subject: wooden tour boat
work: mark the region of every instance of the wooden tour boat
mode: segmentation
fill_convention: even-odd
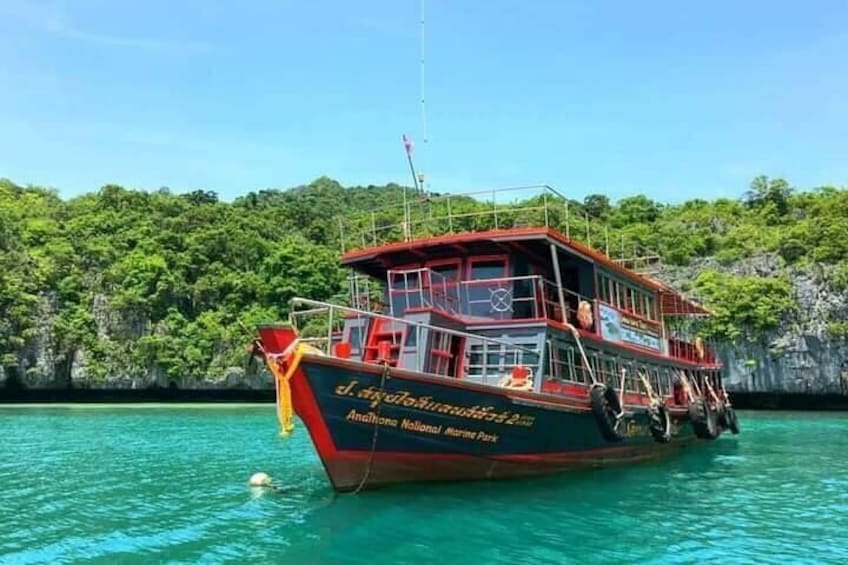
[[[611,259],[608,241],[588,218],[569,216],[569,201],[548,186],[516,189],[533,195],[521,201],[509,200],[511,189],[485,193],[489,208],[463,212],[471,196],[416,197],[404,202],[402,225],[379,225],[377,212],[362,220],[341,222],[342,263],[352,269],[347,306],[294,298],[289,323],[262,325],[254,346],[276,378],[279,417],[285,434],[293,429],[293,411],[302,419],[335,490],[354,491],[400,482],[485,479],[546,474],[574,468],[631,462],[666,454],[679,447],[716,439],[725,429],[738,434],[738,421],[722,382],[721,367],[712,348],[692,332],[692,321],[710,315],[698,302],[649,277],[635,259]],[[605,242],[605,252],[591,248],[592,236]]]

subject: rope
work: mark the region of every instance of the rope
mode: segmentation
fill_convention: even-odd
[[[657,405],[661,403],[657,398],[649,379],[645,375],[643,371],[638,371],[638,374],[645,388],[649,398],[651,404]]]
[[[721,401],[711,385],[710,381],[710,377],[707,375],[704,380],[705,382],[706,387],[708,391],[713,398],[716,403],[720,403]]]
[[[683,370],[679,370],[678,375],[684,387],[686,393],[691,404],[694,401],[695,397],[693,390],[688,378]]]
[[[380,390],[378,397],[378,402],[376,408],[376,413],[369,456],[365,472],[358,486],[352,493],[357,495],[365,485],[370,477],[375,453],[379,427],[379,421],[381,413],[382,402],[385,389],[385,382],[389,375],[390,367],[387,361],[384,361],[383,370],[381,375]]]
[[[575,339],[579,351],[584,364],[586,367],[593,385],[600,384],[596,377],[583,347],[581,338],[579,332],[573,325],[566,321],[564,324],[570,331]]]

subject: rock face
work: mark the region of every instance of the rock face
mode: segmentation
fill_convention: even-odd
[[[58,360],[53,348],[52,337],[53,326],[57,313],[56,297],[52,292],[42,296],[38,304],[38,322],[34,336],[29,341],[19,356],[19,364],[20,370],[18,378],[25,387],[30,388],[52,387],[57,385],[55,369]]]
[[[730,390],[758,392],[804,392],[809,393],[848,392],[848,337],[833,333],[831,321],[848,321],[848,295],[832,290],[828,283],[830,272],[821,266],[787,269],[777,255],[763,255],[724,267],[711,258],[687,267],[664,267],[654,276],[678,288],[683,288],[704,269],[722,270],[737,275],[775,276],[786,273],[792,282],[798,306],[797,313],[787,314],[781,328],[766,335],[751,336],[738,342],[717,344],[717,351],[727,370],[726,382]],[[99,341],[113,353],[107,366],[94,369],[84,348],[79,348],[67,357],[57,354],[51,337],[57,313],[56,297],[48,294],[39,303],[39,323],[36,332],[19,355],[19,368],[13,376],[26,388],[141,389],[152,387],[188,389],[265,390],[273,387],[273,379],[262,366],[228,367],[204,378],[168,379],[163,368],[156,366],[133,366],[125,360],[128,356],[115,336],[119,335],[136,339],[159,331],[146,320],[123,320],[109,309],[108,296],[96,295],[91,304]],[[0,387],[11,376],[0,374]]]
[[[273,388],[273,377],[258,363],[243,367],[225,367],[216,374],[198,378],[168,379],[165,369],[157,365],[138,366],[129,361],[127,344],[158,331],[146,319],[123,319],[109,308],[108,296],[101,294],[93,296],[91,308],[99,342],[108,353],[105,364],[101,361],[98,367],[92,364],[90,355],[83,346],[66,355],[57,354],[53,342],[54,325],[58,311],[55,295],[49,294],[42,297],[38,307],[38,324],[35,333],[18,356],[18,368],[13,373],[0,371],[0,388],[13,376],[16,385],[29,389],[127,389],[172,388],[187,390],[268,390]]]
[[[848,321],[848,296],[832,289],[828,283],[831,271],[817,264],[807,268],[787,268],[780,257],[773,255],[763,255],[724,267],[711,259],[686,268],[664,268],[656,277],[678,288],[692,280],[704,269],[720,270],[741,276],[769,276],[787,275],[792,283],[798,307],[797,313],[786,313],[783,324],[778,330],[730,343],[716,343],[718,356],[725,365],[727,387],[731,390],[757,392],[798,392],[809,393],[848,392],[848,337],[833,333],[830,323],[835,320]]]

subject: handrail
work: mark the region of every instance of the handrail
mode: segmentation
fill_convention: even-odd
[[[421,307],[440,308],[450,314],[462,316],[502,319],[505,312],[513,312],[511,306],[503,311],[491,311],[485,314],[474,313],[474,305],[486,304],[487,300],[471,298],[472,289],[490,287],[494,285],[507,286],[522,281],[531,283],[527,296],[514,296],[514,290],[510,294],[508,302],[531,304],[532,315],[511,319],[549,319],[561,322],[573,322],[574,311],[566,303],[566,311],[557,313],[560,307],[559,303],[553,296],[557,284],[541,275],[524,275],[468,280],[448,280],[438,272],[426,267],[416,267],[411,269],[389,269],[386,273],[389,314],[393,316],[402,313],[394,311],[396,306],[393,297],[401,297],[407,309],[411,307],[410,296],[417,296]],[[564,287],[563,292],[570,297],[591,303],[594,311],[596,300]],[[398,281],[398,277],[402,277],[400,287],[394,286]]]
[[[344,306],[298,297],[290,299],[291,310],[290,315],[290,322],[295,326],[295,321],[293,316],[297,315],[294,306],[311,306],[313,310],[337,310],[358,316],[375,318],[424,329],[429,329],[455,336],[493,343],[515,349],[533,355],[539,355],[539,351],[498,339],[481,335],[429,324],[422,322],[394,317],[387,315],[364,311]]]

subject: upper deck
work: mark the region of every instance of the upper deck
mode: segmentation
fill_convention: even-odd
[[[651,277],[646,267],[657,266],[659,257],[611,233],[609,227],[585,214],[581,207],[545,185],[465,195],[432,196],[410,195],[399,209],[387,208],[340,220],[344,264],[383,283],[381,310],[396,316],[422,309],[435,309],[467,324],[533,322],[551,322],[577,326],[590,337],[685,360],[716,362],[710,350],[701,356],[685,336],[675,334],[666,323],[669,317],[710,315],[703,305]],[[352,283],[353,305],[361,306],[359,282]],[[617,257],[611,256],[611,241],[618,239]],[[604,251],[592,246],[595,241]]]

